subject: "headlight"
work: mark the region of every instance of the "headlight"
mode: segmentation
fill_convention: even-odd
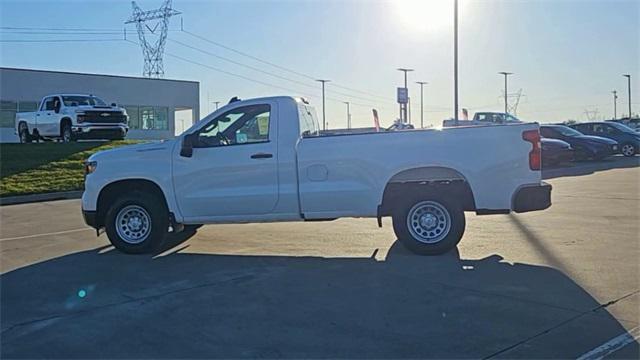
[[[85,176],[95,172],[95,171],[97,167],[97,162],[95,161],[86,161],[84,164],[84,170]]]

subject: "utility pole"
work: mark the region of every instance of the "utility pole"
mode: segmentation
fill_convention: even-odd
[[[508,92],[507,81],[508,76],[513,74],[514,73],[506,72],[499,72],[498,74],[504,75],[504,98],[505,102],[504,104],[504,108],[505,116],[508,112]]]
[[[632,117],[631,100],[631,75],[629,74],[623,74],[624,77],[627,77],[628,81],[628,103],[629,119],[633,118]]]
[[[408,123],[408,118],[407,103],[403,104],[400,104],[401,115],[401,119],[404,123]],[[404,88],[406,92],[407,90],[407,96],[408,98],[407,79],[407,73],[415,70],[407,68],[399,68],[396,70],[403,72],[404,74]]]
[[[346,104],[347,110],[347,129],[351,129],[351,121],[350,106],[350,102],[344,102],[342,103]]]
[[[424,128],[424,119],[423,96],[423,86],[427,84],[428,84],[428,82],[418,81],[419,82],[415,82],[420,85],[420,95],[421,99],[420,106],[420,114],[421,128]]]
[[[322,103],[323,123],[323,130],[327,129],[325,105],[325,83],[330,82],[330,80],[324,79],[318,79],[315,81],[321,82],[322,86]]]
[[[614,104],[613,110],[614,108],[613,116],[613,120],[616,120],[617,118],[617,98],[618,100],[617,92],[618,91],[614,90],[612,92],[613,96]]]
[[[455,126],[458,126],[459,114],[458,105],[458,0],[454,0],[454,122]]]

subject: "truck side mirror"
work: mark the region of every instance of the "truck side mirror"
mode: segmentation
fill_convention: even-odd
[[[194,144],[197,142],[198,134],[196,133],[192,133],[184,136],[182,140],[181,148],[180,152],[180,156],[185,157],[192,157],[193,153]]]
[[[117,104],[114,102],[115,103],[111,103],[111,107],[117,107]]]

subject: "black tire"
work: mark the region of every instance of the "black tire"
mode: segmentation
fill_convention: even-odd
[[[20,141],[20,143],[31,143],[32,139],[27,126],[25,122],[20,122],[18,128],[18,133]]]
[[[623,143],[620,148],[620,152],[626,157],[631,157],[635,156],[638,151],[638,150],[633,144],[629,143]]]
[[[400,242],[411,251],[420,255],[438,255],[443,254],[455,248],[462,238],[466,226],[464,212],[460,204],[445,197],[440,195],[435,194],[415,199],[408,199],[400,203],[393,215],[393,225],[394,231]],[[435,234],[431,239],[420,238],[417,230],[412,230],[407,219],[410,214],[418,216],[420,207],[427,208],[440,209],[448,214],[448,222],[443,212],[444,219],[440,217],[438,211],[434,210],[425,210],[424,216],[431,215],[436,218],[436,222],[433,228],[424,227],[415,222],[414,228],[421,228],[426,238],[430,238],[429,234]],[[448,223],[448,231],[446,223]]]
[[[131,254],[140,254],[152,252],[161,246],[168,232],[169,220],[168,210],[163,200],[152,194],[139,192],[135,192],[120,197],[113,203],[106,213],[105,222],[105,229],[111,244],[120,251]],[[146,236],[141,241],[137,242],[122,237],[120,233],[126,233],[126,230],[116,228],[119,214],[122,212],[123,216],[133,211],[138,211],[139,208],[143,209],[148,217]],[[132,218],[121,216],[120,220]],[[130,229],[128,224],[123,226]],[[145,222],[141,221],[144,227]]]
[[[61,140],[61,141],[66,143],[68,142],[75,141],[75,137],[74,136],[71,128],[71,124],[69,122],[65,121],[61,126],[60,132]]]

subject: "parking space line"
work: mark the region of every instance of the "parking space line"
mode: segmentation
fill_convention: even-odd
[[[23,239],[40,237],[45,236],[58,235],[77,232],[95,230],[91,228],[80,228],[78,229],[68,230],[64,231],[45,233],[29,235],[15,237],[5,238],[1,238],[0,241],[6,241]]]
[[[584,354],[577,359],[580,360],[590,360],[601,359],[621,349],[627,345],[639,339],[640,337],[640,326],[633,329],[610,340],[602,345]]]

